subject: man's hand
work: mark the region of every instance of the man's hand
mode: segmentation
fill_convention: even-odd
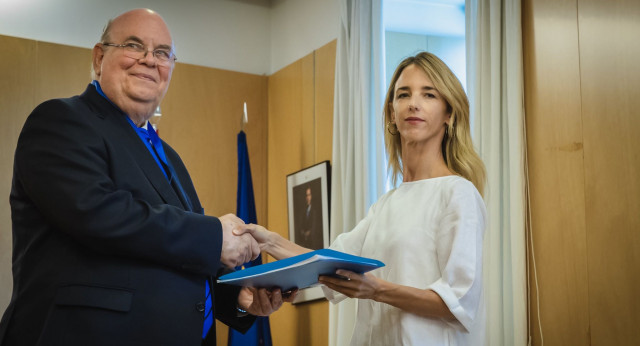
[[[233,268],[248,262],[258,257],[260,253],[260,249],[255,239],[248,234],[236,235],[233,233],[233,229],[245,224],[242,220],[233,214],[227,214],[219,218],[221,222],[223,231],[223,240],[221,258],[221,262],[228,267]]]
[[[259,289],[248,287],[243,287],[240,292],[238,298],[238,306],[249,313],[256,316],[267,316],[276,311],[282,306],[283,302],[292,302],[297,295],[298,289],[282,293],[280,289],[276,289],[269,291],[264,288]]]

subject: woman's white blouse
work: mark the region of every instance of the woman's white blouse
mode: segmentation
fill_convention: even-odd
[[[405,183],[381,197],[370,209],[367,216],[351,231],[340,235],[330,248],[348,253],[380,260],[387,265],[372,272],[376,277],[397,284],[435,291],[444,301],[457,320],[453,321],[420,317],[392,306],[366,299],[358,300],[357,319],[351,345],[483,345],[485,324],[482,282],[482,257],[483,235],[486,224],[486,213],[484,201],[472,183],[460,176],[447,176]],[[323,286],[327,298],[335,304],[346,297]]]

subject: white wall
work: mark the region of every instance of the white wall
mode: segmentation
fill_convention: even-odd
[[[272,0],[271,25],[271,73],[275,72],[289,64],[296,61],[316,49],[337,38],[339,26],[339,0]]]
[[[0,0],[0,34],[74,46],[90,48],[97,42],[107,20],[129,9],[145,7],[153,9],[164,17],[172,32],[180,62],[255,74],[271,74],[336,38],[338,30],[338,12],[336,0],[109,0]]]

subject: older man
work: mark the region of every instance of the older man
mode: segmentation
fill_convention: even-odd
[[[232,214],[219,217],[205,216],[188,173],[178,154],[155,134],[148,121],[167,90],[175,63],[174,45],[166,23],[152,10],[140,9],[127,12],[109,22],[101,39],[93,49],[94,80],[82,95],[48,101],[38,106],[27,119],[17,144],[11,200],[14,244],[13,253],[13,296],[0,324],[0,345],[188,345],[215,344],[214,317],[241,331],[248,329],[257,315],[267,315],[279,308],[284,298],[279,292],[216,285],[212,278],[222,271],[255,258],[259,252],[257,244],[250,235],[236,236],[231,231],[243,222]]]

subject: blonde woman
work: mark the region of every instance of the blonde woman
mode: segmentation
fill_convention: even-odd
[[[339,269],[338,274],[349,279],[320,276],[320,282],[326,286],[325,293],[333,303],[348,297],[358,298],[357,320],[351,345],[484,345],[485,318],[483,306],[482,261],[482,246],[486,220],[486,210],[481,196],[485,179],[484,165],[473,148],[470,135],[468,100],[459,81],[445,64],[433,54],[423,52],[401,62],[394,74],[386,97],[384,113],[386,146],[393,178],[402,178],[401,184],[381,197],[371,208],[367,216],[351,231],[340,235],[332,245],[332,249],[383,261],[387,265],[365,275]],[[309,251],[257,225],[252,225],[249,229],[263,250],[280,259]]]

